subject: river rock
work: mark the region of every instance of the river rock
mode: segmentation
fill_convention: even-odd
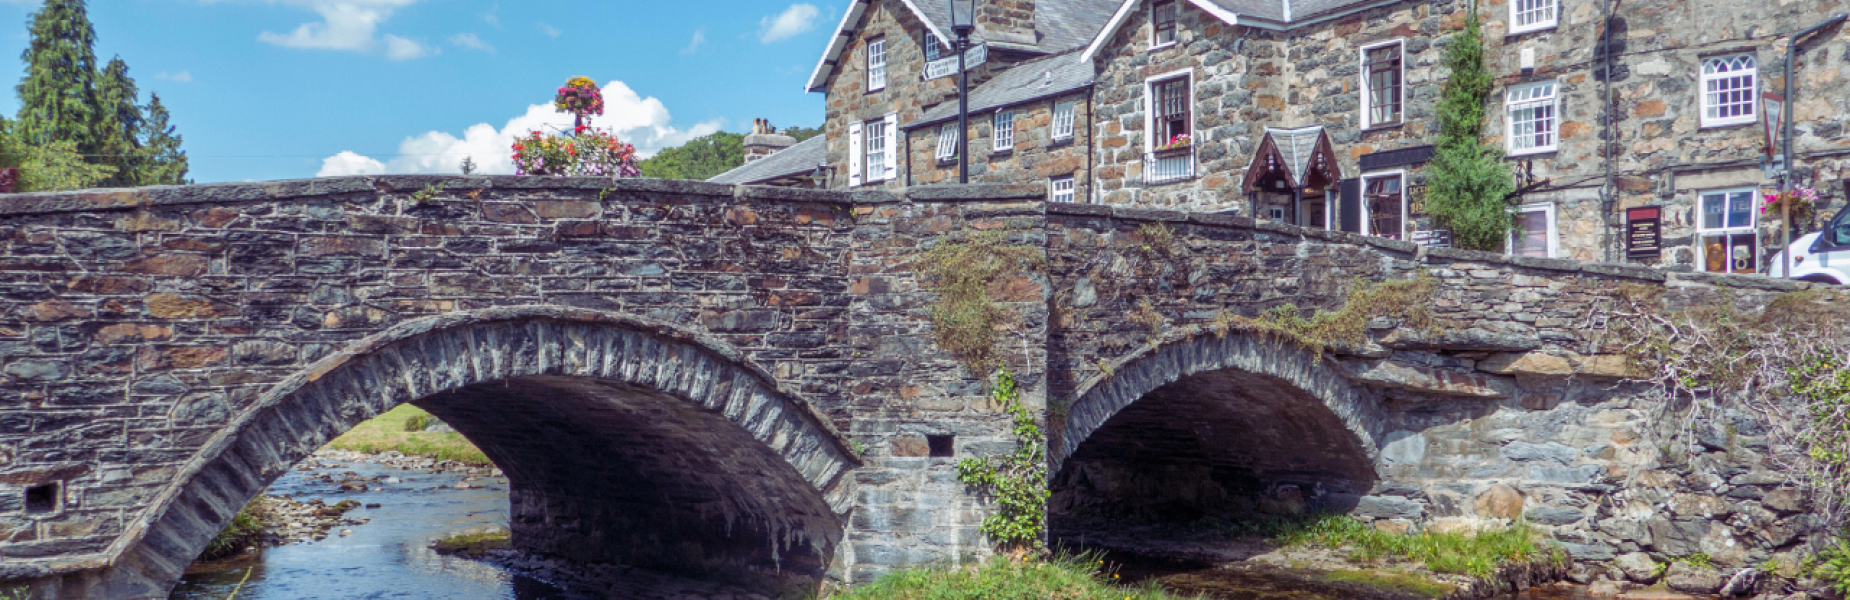
[[[1783,488],[1767,492],[1761,501],[1768,508],[1778,513],[1782,516],[1802,512],[1805,507],[1802,492],[1796,489]]]
[[[1418,520],[1423,514],[1423,508],[1421,504],[1412,500],[1396,496],[1364,496],[1351,514],[1357,517],[1380,519],[1409,519]]]
[[[1648,554],[1641,552],[1634,552],[1615,556],[1614,563],[1623,574],[1627,580],[1638,583],[1647,585],[1656,581],[1659,576],[1658,565]]]
[[[1712,569],[1697,567],[1686,562],[1679,561],[1672,564],[1665,576],[1665,580],[1668,587],[1673,590],[1689,593],[1702,594],[1712,594],[1717,592],[1725,582],[1722,574]]]

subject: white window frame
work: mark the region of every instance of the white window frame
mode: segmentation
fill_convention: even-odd
[[[1533,203],[1520,206],[1513,211],[1518,216],[1527,213],[1541,211],[1545,212],[1547,253],[1547,258],[1556,258],[1560,256],[1558,246],[1559,242],[1556,207],[1553,203]],[[1506,241],[1505,254],[1515,255],[1517,232],[1512,230]]]
[[[1550,80],[1521,85],[1511,86],[1505,90],[1506,147],[1510,156],[1538,154],[1557,151],[1559,145],[1560,125],[1562,121],[1560,106],[1560,85],[1558,81]],[[1546,103],[1550,111],[1549,122],[1549,144],[1522,148],[1517,148],[1517,121],[1516,114],[1518,110],[1532,109]],[[1536,100],[1533,95],[1524,96],[1518,101],[1518,96],[1544,87],[1548,88],[1549,97],[1545,100]],[[1536,122],[1535,118],[1524,122]]]
[[[1071,174],[1049,178],[1049,198],[1051,202],[1072,203],[1076,201],[1075,177]]]
[[[1369,51],[1389,46],[1399,46],[1400,51],[1399,72],[1397,76],[1399,91],[1399,110],[1391,123],[1396,124],[1404,123],[1407,103],[1406,94],[1406,51],[1404,39],[1396,39],[1361,47],[1358,51],[1358,62],[1360,66],[1361,92],[1361,127],[1365,129],[1380,124],[1390,123],[1390,121],[1375,123],[1371,121],[1371,94],[1367,56]]]
[[[1052,140],[1057,142],[1071,140],[1075,137],[1076,115],[1077,100],[1054,101],[1051,126]]]
[[[884,36],[877,36],[868,40],[866,48],[866,65],[867,91],[871,92],[884,90],[888,82],[887,71],[886,40]]]
[[[1148,47],[1152,50],[1174,46],[1179,42],[1180,24],[1180,13],[1182,8],[1183,0],[1169,0],[1176,12],[1175,26],[1172,30],[1173,39],[1167,42],[1159,42],[1156,24],[1156,5],[1160,0],[1151,0],[1148,5],[1147,12],[1151,28]]]
[[[1198,113],[1194,105],[1193,90],[1193,69],[1182,69],[1145,78],[1143,87],[1145,111],[1144,153],[1154,152],[1157,146],[1155,138],[1156,106],[1155,88],[1158,84],[1165,83],[1181,78],[1187,78],[1187,100],[1190,104],[1188,130],[1192,147],[1200,142],[1194,134],[1194,127]]]
[[[992,123],[992,151],[997,152],[1010,152],[1014,149],[1015,135],[1014,119],[1015,115],[1013,110],[1005,109],[998,109],[994,115]]]
[[[1759,84],[1757,55],[1751,53],[1705,57],[1701,59],[1699,67],[1700,78],[1698,83],[1700,127],[1718,127],[1758,123]],[[1711,84],[1741,76],[1743,73],[1751,80],[1747,92],[1746,114],[1723,117],[1710,117],[1711,110],[1719,110],[1720,106],[1714,103],[1709,89]],[[1744,60],[1748,62],[1747,68],[1711,73],[1710,66]],[[1738,105],[1730,102],[1729,106]]]
[[[945,47],[932,31],[924,31],[924,45],[923,54],[926,62],[933,62],[943,57]]]
[[[1707,272],[1707,245],[1704,238],[1711,236],[1751,235],[1755,262],[1749,269],[1758,271],[1762,251],[1758,234],[1760,191],[1756,186],[1710,189],[1697,191],[1694,212],[1696,255],[1698,259],[1697,270]],[[1715,228],[1707,227],[1705,221],[1705,201],[1707,197],[1720,195],[1726,203],[1729,197],[1740,193],[1747,193],[1749,205],[1747,212],[1749,219],[1749,224],[1731,226],[1726,222],[1728,211],[1725,203],[1723,207],[1722,226]],[[1724,257],[1724,273],[1734,273],[1732,252],[1734,245],[1724,246],[1724,251],[1731,255]]]
[[[852,140],[860,140],[859,147],[861,154],[859,163],[864,170],[860,180],[861,186],[894,179],[897,173],[896,139],[897,125],[897,113],[890,113],[881,118],[859,123],[861,135],[855,136],[851,129],[851,148],[856,147]],[[851,174],[851,182],[855,181]]]
[[[1518,34],[1554,28],[1558,26],[1561,8],[1559,0],[1510,0],[1509,27],[1509,34]],[[1527,24],[1520,24],[1524,13],[1545,13],[1546,17]],[[1526,11],[1519,8],[1526,2],[1533,2],[1533,7]]]
[[[935,154],[936,159],[941,162],[953,160],[958,156],[960,137],[957,124],[953,122],[945,124],[940,128],[937,148]]]
[[[1400,239],[1404,241],[1411,237],[1410,229],[1408,188],[1409,182],[1406,170],[1389,170],[1368,173],[1361,175],[1359,207],[1361,212],[1361,234],[1367,236],[1379,236],[1373,231],[1372,216],[1367,197],[1370,180],[1396,177],[1400,179],[1400,220],[1401,226]],[[1326,206],[1326,217],[1333,212]]]

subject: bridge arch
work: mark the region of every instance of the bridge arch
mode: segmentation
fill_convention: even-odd
[[[858,462],[826,420],[739,352],[716,340],[674,327],[596,311],[556,307],[520,307],[453,314],[409,321],[350,345],[274,386],[200,450],[119,546],[118,556],[88,591],[115,597],[164,596],[206,543],[238,510],[294,464],[340,433],[399,404],[417,402],[469,437],[508,475],[515,546],[576,560],[674,567],[710,560],[820,580],[842,537]]]
[[[1348,508],[1378,480],[1379,403],[1365,390],[1351,385],[1328,360],[1298,346],[1253,335],[1199,336],[1147,349],[1115,366],[1108,377],[1090,382],[1076,391],[1060,436],[1051,450],[1054,474],[1050,518],[1058,536],[1065,516],[1129,516],[1124,514],[1097,515],[1102,506],[1135,501],[1139,517],[1166,516],[1193,519],[1218,510],[1257,511],[1284,489],[1290,492],[1291,511]]]

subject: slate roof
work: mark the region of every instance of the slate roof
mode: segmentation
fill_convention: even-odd
[[[1038,45],[1027,49],[1051,54],[1084,47],[1106,23],[1120,4],[1120,0],[1037,0],[1034,19]],[[840,41],[843,36],[859,26],[866,0],[856,0],[844,17],[808,84],[808,91],[820,91],[822,83],[833,69],[833,61],[838,60],[843,45]],[[944,0],[902,0],[947,46],[952,43],[948,3]],[[972,44],[983,42],[980,30],[971,36]]]
[[[765,157],[712,177],[707,182],[730,184],[755,184],[797,175],[804,175],[814,172],[818,166],[826,163],[826,144],[824,135],[817,135]]]
[[[1305,181],[1311,158],[1314,154],[1318,140],[1323,131],[1323,126],[1309,126],[1294,128],[1265,128],[1266,133],[1271,136],[1276,147],[1296,181]]]
[[[1402,0],[1184,0],[1230,23],[1277,30],[1287,30],[1322,19],[1375,6],[1391,4]],[[1104,25],[1097,30],[1088,44],[1087,54],[1089,59],[1128,20],[1128,16],[1134,7],[1140,6],[1147,0],[1118,0],[1111,16]]]
[[[990,80],[970,91],[969,112],[973,114],[993,109],[1049,97],[1084,88],[1092,84],[1095,76],[1093,64],[1082,60],[1077,48],[1063,53],[1022,63],[999,73]],[[902,129],[912,129],[956,118],[958,107],[955,101],[946,101],[932,108],[917,120],[901,126]]]

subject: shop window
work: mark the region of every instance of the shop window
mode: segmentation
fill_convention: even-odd
[[[1363,191],[1364,227],[1363,234],[1394,239],[1406,239],[1404,227],[1406,220],[1406,208],[1403,173],[1363,176]]]
[[[1757,84],[1756,58],[1750,54],[1703,59],[1701,82],[1701,125],[1705,127],[1756,123],[1755,107]]]
[[[1509,87],[1506,106],[1509,125],[1509,150],[1512,155],[1541,153],[1557,150],[1557,134],[1558,108],[1555,81]]]
[[[1550,258],[1557,256],[1557,236],[1555,210],[1553,204],[1533,204],[1520,207],[1516,213],[1516,229],[1512,231],[1508,244],[1510,255]]]
[[[1558,0],[1511,0],[1511,24],[1510,33],[1521,33],[1551,28],[1556,26],[1558,22]]]
[[[1709,272],[1756,273],[1758,266],[1757,217],[1755,207],[1756,190],[1751,188],[1703,192],[1699,194],[1698,205],[1699,216],[1697,237],[1702,260],[1700,267]]]
[[[1153,0],[1152,5],[1152,21],[1153,25],[1151,47],[1162,47],[1176,43],[1176,33],[1178,4],[1177,0]]]
[[[1403,81],[1402,42],[1396,41],[1384,45],[1363,49],[1363,95],[1367,103],[1364,112],[1363,128],[1398,124],[1401,120],[1404,91]]]

